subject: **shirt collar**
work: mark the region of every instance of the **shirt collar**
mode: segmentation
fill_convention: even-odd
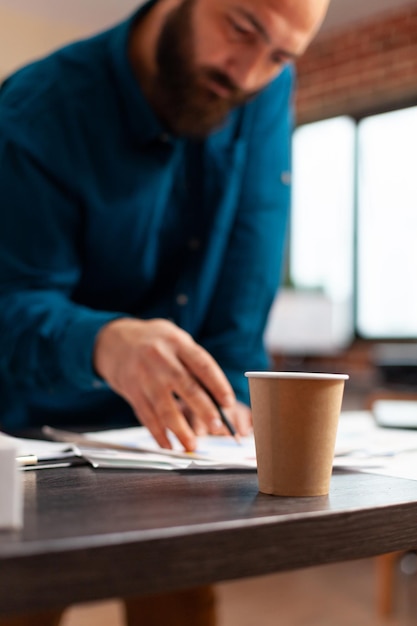
[[[158,0],[151,0],[136,11],[131,17],[114,28],[110,33],[110,60],[114,69],[115,79],[118,85],[123,103],[124,111],[137,142],[144,145],[167,136],[167,132],[156,116],[147,100],[137,79],[134,74],[133,69],[128,58],[128,49],[129,35],[133,24]]]

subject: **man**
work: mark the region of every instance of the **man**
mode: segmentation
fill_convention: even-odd
[[[223,432],[213,400],[225,407],[240,433],[245,434],[251,424],[244,370],[268,367],[262,339],[266,318],[280,278],[290,198],[289,185],[291,121],[292,61],[304,52],[323,19],[329,0],[152,0],[122,25],[89,40],[79,42],[21,70],[4,82],[0,95],[0,411],[3,429],[47,423],[98,425],[134,423],[135,418],[148,427],[161,447],[170,447],[169,433],[173,433],[188,451],[194,449],[198,432]]]

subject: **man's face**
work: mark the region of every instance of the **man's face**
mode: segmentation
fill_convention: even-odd
[[[231,109],[246,102],[278,75],[284,65],[304,52],[324,16],[328,0],[183,0],[168,14],[159,36],[156,51],[157,75],[154,82],[152,99],[157,111],[176,134],[203,137],[221,125]]]

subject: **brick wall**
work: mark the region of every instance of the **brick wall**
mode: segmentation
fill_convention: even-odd
[[[297,64],[298,76],[298,85],[296,101],[297,121],[301,123],[346,114],[355,116],[417,104],[417,2],[401,10],[392,11],[370,21],[363,21],[348,29],[321,35],[311,46]]]

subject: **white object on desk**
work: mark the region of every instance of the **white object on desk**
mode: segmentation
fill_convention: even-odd
[[[323,354],[332,354],[345,347],[352,341],[353,329],[351,312],[352,306],[349,299],[338,301],[334,301],[322,292],[294,289],[283,289],[278,292],[269,315],[264,337],[266,347],[270,353],[282,352],[288,355]]]
[[[382,400],[377,400],[373,403],[372,412],[378,425],[380,426],[394,428],[406,428],[417,429],[417,401],[380,399]]]
[[[0,529],[22,527],[23,519],[23,499],[21,477],[16,460],[17,450],[17,446],[14,439],[0,433]]]

